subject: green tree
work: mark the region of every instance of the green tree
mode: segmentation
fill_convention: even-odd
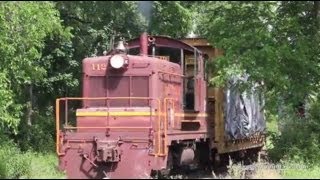
[[[73,27],[74,38],[72,40],[75,51],[73,57],[79,61],[86,57],[94,55],[102,55],[103,51],[111,49],[113,37],[123,36],[127,39],[135,37],[145,28],[146,24],[138,10],[137,2],[123,1],[118,2],[116,1],[107,1],[103,2],[99,1],[90,1],[70,2],[62,1],[57,3],[56,7],[60,12],[65,26]]]
[[[192,28],[193,18],[192,19],[193,14],[191,10],[192,4],[193,2],[170,1],[154,1],[153,7],[153,11],[149,29],[152,34],[161,35],[165,35],[170,36],[174,38],[181,38],[186,37]]]
[[[278,121],[280,135],[273,137],[274,148],[270,151],[269,155],[277,160],[287,157],[294,160],[317,163],[317,157],[319,133],[317,132],[319,121],[319,112],[315,111],[319,106],[320,59],[319,38],[319,1],[280,1],[276,2],[266,1],[247,1],[243,2],[218,2],[200,3],[197,9],[199,20],[197,26],[198,33],[207,38],[215,46],[224,50],[224,55],[216,59],[211,65],[216,75],[212,80],[213,84],[223,86],[228,79],[233,76],[246,74],[250,75],[249,83],[240,82],[239,86],[246,89],[256,82],[263,82],[260,91],[265,94],[267,115],[275,116]],[[297,114],[297,106],[302,103],[306,105],[306,116],[302,119]]]
[[[52,38],[56,34],[68,34],[60,23],[59,13],[55,8],[53,3],[49,2],[4,2],[0,4],[0,45],[1,43],[0,52],[2,59],[0,67],[0,79],[2,85],[0,86],[3,96],[0,101],[0,112],[2,112],[1,123],[3,129],[12,130],[16,132],[19,123],[25,109],[29,109],[28,112],[32,111],[32,88],[33,84],[39,83],[43,80],[47,73],[46,69],[41,65],[44,60],[42,57],[42,51],[45,45],[45,38]]]
[[[318,14],[319,10],[318,3],[313,1],[297,2],[263,2],[248,1],[244,2],[214,2],[204,3],[198,9],[198,13],[201,15],[198,26],[198,30],[203,36],[208,38],[211,43],[225,51],[224,56],[217,58],[215,64],[217,76],[212,81],[218,84],[223,85],[226,80],[232,76],[246,73],[250,75],[251,82],[265,82],[261,90],[268,95],[267,98],[269,107],[276,107],[275,103],[280,99],[287,104],[296,104],[302,101],[311,93],[317,90],[320,78],[319,59],[319,48],[316,47],[319,42]]]

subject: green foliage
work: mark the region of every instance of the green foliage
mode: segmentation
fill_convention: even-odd
[[[54,4],[50,2],[4,2],[0,4],[0,26],[1,30],[0,37],[0,52],[2,59],[0,63],[0,111],[1,115],[0,122],[2,132],[8,135],[13,139],[12,133],[17,134],[15,138],[19,145],[19,147],[6,137],[1,137],[0,154],[1,161],[0,166],[0,176],[3,178],[27,178],[32,177],[33,171],[30,166],[39,155],[30,152],[30,150],[49,152],[54,150],[54,124],[52,118],[53,110],[47,115],[47,109],[52,105],[50,101],[61,93],[61,86],[67,85],[70,87],[74,87],[78,85],[74,80],[72,72],[77,65],[72,61],[73,49],[70,45],[72,36],[70,32],[71,28],[64,28],[61,24],[59,13],[55,8]],[[28,118],[25,112],[28,104],[32,104],[34,125],[30,126],[23,120]],[[54,169],[56,164],[48,163],[43,159],[43,168],[49,168]],[[29,85],[33,85],[33,92],[32,99],[29,99]],[[41,171],[40,167],[36,172]],[[25,153],[21,152],[21,148]]]
[[[0,95],[1,93],[0,100],[0,111],[1,115],[0,120],[0,127],[2,130],[7,132],[13,129],[14,131],[17,127],[19,122],[19,118],[20,114],[19,111],[21,108],[21,106],[14,103],[14,95],[12,91],[11,89],[10,91],[10,82],[8,79],[6,71],[4,72],[0,72]]]
[[[54,152],[55,148],[55,129],[54,118],[51,116],[41,116],[37,114],[38,115],[34,115],[34,119],[38,120],[31,126],[29,126],[25,123],[20,123],[19,130],[19,132],[15,139],[21,150],[24,151],[33,150],[31,151],[46,153],[50,152]]]
[[[34,84],[34,90],[36,97],[33,97],[36,105],[34,109],[44,114],[47,113],[47,108],[52,107],[54,104],[56,98],[60,96],[74,96],[80,92],[79,82],[79,78],[81,71],[78,70],[81,68],[79,60],[75,60],[73,56],[75,50],[72,43],[71,38],[73,38],[70,33],[71,28],[66,28],[64,31],[54,34],[52,38],[46,38],[46,44],[43,50],[42,57],[42,62],[38,64],[43,67],[47,73],[44,79]],[[69,93],[74,93],[70,95]]]
[[[8,140],[8,138],[3,135],[1,135],[0,154],[1,161],[0,164],[0,177],[3,178],[19,178],[30,173],[30,170],[28,169],[30,162],[27,156],[22,155],[21,153],[17,147],[15,147],[14,143]]]
[[[281,121],[280,136],[276,135],[272,136],[273,147],[270,151],[270,157],[275,161],[284,160],[288,160],[298,162],[304,162],[309,165],[313,165],[314,164],[319,165],[320,159],[320,136],[319,132],[320,128],[320,112],[319,114],[320,103],[319,99],[314,99],[309,101],[310,106],[307,117],[303,119],[301,119],[291,115],[293,113],[288,113]]]
[[[59,12],[54,8],[54,4],[49,2],[4,2],[0,4],[0,25],[1,29],[0,38],[0,52],[2,59],[0,63],[0,81],[4,83],[1,85],[0,90],[4,96],[0,100],[0,105],[6,104],[0,107],[0,112],[3,112],[3,116],[0,120],[4,130],[5,129],[13,130],[16,133],[19,122],[22,116],[21,112],[25,106],[26,101],[25,92],[26,94],[25,87],[32,83],[37,83],[42,81],[46,75],[46,69],[42,65],[43,61],[42,56],[42,50],[45,45],[45,38],[49,38],[55,33],[60,33],[64,31],[59,18]]]
[[[186,37],[189,32],[190,34],[190,31],[192,27],[192,17],[193,13],[189,9],[184,6],[188,5],[190,6],[190,5],[186,3],[182,3],[179,1],[154,1],[153,8],[154,6],[153,14],[151,20],[150,30],[152,34],[157,34],[170,36],[176,38],[181,38]]]
[[[113,1],[84,1],[76,3],[72,2],[67,2],[57,2],[56,8],[61,12],[61,17],[64,21],[64,25],[73,27],[73,33],[75,36],[73,39],[73,46],[75,49],[74,58],[80,61],[85,57],[95,55],[101,55],[104,50],[110,50],[114,36],[121,36],[129,39],[138,35],[145,27],[145,23],[138,12],[137,3],[128,1],[128,2],[123,1],[119,2]]]
[[[267,104],[270,110],[276,106],[275,102],[282,98],[285,104],[295,104],[303,99],[312,92],[317,90],[320,78],[319,60],[319,48],[316,48],[319,43],[319,30],[316,23],[319,19],[314,2],[283,2],[253,1],[247,1],[243,2],[215,2],[203,3],[198,9],[199,14],[201,14],[200,22],[197,27],[199,32],[217,47],[224,50],[225,54],[215,60],[217,72],[214,72],[218,75],[212,81],[218,85],[224,85],[225,81],[234,75],[245,74],[250,74],[250,81],[248,86],[254,82],[264,82],[264,87],[260,90],[267,95]]]
[[[320,167],[317,165],[309,166],[302,162],[297,163],[292,161],[286,161],[282,164],[284,164],[284,167],[288,167],[281,171],[281,176],[285,179],[303,179],[301,178],[308,179],[315,179],[319,178]]]
[[[249,82],[242,87],[249,88],[254,82],[263,82],[260,91],[265,94],[267,115],[269,120],[268,125],[274,129],[269,130],[268,144],[270,157],[276,162],[282,161],[286,163],[297,162],[306,162],[306,165],[312,165],[319,166],[320,138],[319,130],[320,124],[319,99],[312,100],[314,93],[318,91],[320,79],[320,51],[318,47],[320,42],[319,20],[320,4],[315,1],[293,1],[289,2],[251,1],[235,2],[218,2],[198,3],[196,8],[198,21],[197,26],[197,33],[208,39],[211,44],[224,51],[224,56],[215,59],[214,63],[209,65],[216,76],[210,81],[217,86],[224,86],[226,81],[233,76],[246,74],[250,76]],[[306,102],[310,106],[306,110],[306,118],[297,117],[297,104]],[[290,170],[286,169],[284,175],[290,174]]]
[[[19,153],[17,149],[12,148],[6,149],[8,148],[1,147],[0,154],[2,161],[0,164],[1,171],[0,174],[1,178],[19,178],[26,175],[30,174],[29,164],[31,163],[28,159],[28,157],[24,156],[23,155]]]
[[[48,178],[57,179],[66,179],[66,175],[63,173],[58,171],[57,166],[58,162],[56,154],[52,153],[42,154],[36,153],[32,153],[34,154],[30,154],[30,161],[31,159],[30,170],[31,172],[27,178],[32,179],[50,179]]]
[[[33,153],[30,151],[24,153],[20,151],[18,147],[11,141],[10,141],[8,137],[2,134],[1,133],[0,152],[0,156],[1,160],[0,165],[0,178],[6,179],[21,178],[26,178],[30,179],[39,178],[65,178],[63,174],[57,171],[56,166],[57,168],[57,158],[55,154],[50,153],[46,155],[35,153]]]
[[[23,84],[32,80],[36,81],[40,79],[44,76],[45,70],[37,64],[41,61],[41,50],[44,45],[44,38],[51,34],[55,30],[61,28],[58,12],[54,8],[53,3],[43,2],[6,2],[1,4],[0,8],[1,18],[2,35],[0,38],[3,45],[0,50],[3,55],[3,61],[1,61],[1,69],[6,69],[11,76],[11,74],[17,84]]]

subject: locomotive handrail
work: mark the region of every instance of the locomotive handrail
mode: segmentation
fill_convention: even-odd
[[[56,99],[56,152],[58,156],[63,155],[65,153],[61,153],[60,150],[59,146],[60,142],[60,101],[64,101],[68,102],[68,100],[109,100],[122,99],[149,100],[153,100],[157,101],[158,111],[157,113],[158,117],[158,121],[157,119],[158,125],[158,152],[154,154],[156,155],[154,156],[161,156],[165,155],[161,153],[161,128],[160,123],[161,125],[161,120],[160,115],[162,114],[161,109],[161,102],[158,98],[142,97],[63,97],[65,98],[60,98]],[[92,128],[97,129],[101,128],[104,129],[132,129],[148,129],[152,128],[152,126],[146,127],[121,127],[113,126],[115,127],[109,126],[106,126],[102,127],[68,127],[63,129],[88,129]]]
[[[165,121],[165,126],[164,130],[165,138],[165,143],[164,147],[168,146],[167,145],[167,132],[168,126],[167,111],[167,102],[170,100],[171,101],[173,105],[173,109],[175,109],[175,101],[178,99],[170,98],[166,97],[165,99],[164,97],[164,105]],[[168,151],[167,153],[167,148],[165,148],[165,150],[164,154],[167,155]]]
[[[112,129],[110,128],[115,129],[148,129],[152,128],[152,126],[146,127],[133,127],[127,126],[129,127],[119,126],[109,126],[97,127],[91,126],[93,127],[87,126],[89,127],[66,127],[63,129],[108,129],[108,128]]]

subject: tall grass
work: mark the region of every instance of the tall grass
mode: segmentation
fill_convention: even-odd
[[[293,161],[282,161],[284,162],[275,163],[265,162],[255,163],[250,166],[250,168],[239,163],[237,164],[233,164],[229,165],[228,170],[228,176],[223,178],[223,179],[227,178],[228,179],[232,178],[233,179],[262,179],[303,179],[301,178],[308,179],[318,179],[320,176],[320,166],[318,165],[307,166],[306,164],[302,162],[298,163]]]
[[[58,163],[57,158],[54,153],[44,154],[28,151],[22,152],[14,142],[10,140],[4,135],[0,135],[0,160],[1,158],[0,165],[0,178],[5,179],[21,178],[28,179],[46,179],[50,178],[57,179],[65,178],[64,174],[58,171],[57,168]]]
[[[320,166],[316,164],[307,165],[303,162],[285,161],[283,163],[284,167],[281,171],[281,176],[286,179],[292,178],[290,179],[303,179],[301,178],[308,179],[316,179],[320,178]]]
[[[44,154],[34,153],[29,155],[29,157],[31,161],[31,165],[30,167],[31,171],[28,178],[35,179],[64,179],[67,177],[62,172],[58,171],[57,166],[58,162],[57,158],[55,154]]]

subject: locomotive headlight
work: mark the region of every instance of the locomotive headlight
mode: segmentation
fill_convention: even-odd
[[[110,64],[113,68],[118,69],[122,67],[123,67],[124,63],[125,65],[125,60],[122,56],[118,55],[113,55],[115,56],[112,56],[110,60]]]

